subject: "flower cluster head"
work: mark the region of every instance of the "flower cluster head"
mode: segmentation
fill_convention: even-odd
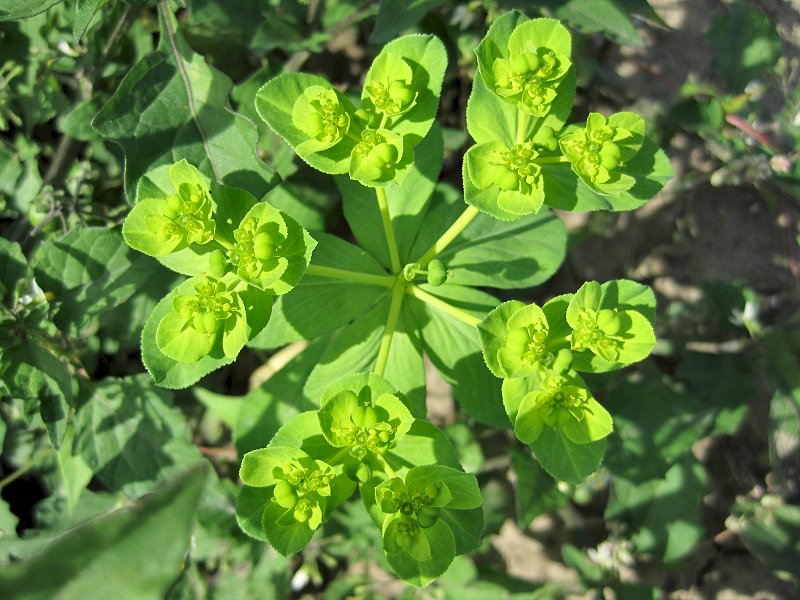
[[[398,163],[404,155],[403,140],[401,136],[387,129],[376,129],[366,128],[361,132],[360,140],[351,151],[349,173],[352,179],[367,183],[385,183],[391,180],[394,176]]]
[[[610,433],[612,429],[611,415],[593,398],[583,382],[574,372],[559,373],[552,372],[539,379],[539,384],[522,398],[514,425],[515,432],[522,442],[531,443],[538,439],[546,425],[550,429],[562,431],[570,441],[580,444],[598,440]]]
[[[390,52],[384,52],[375,62],[373,66],[374,75],[365,85],[362,99],[363,109],[368,111],[374,110],[388,117],[394,117],[404,114],[413,108],[418,95],[413,86],[413,73],[410,66],[402,57]]]
[[[237,282],[231,276],[220,280],[210,275],[204,275],[189,280],[182,286],[192,293],[179,293],[172,297],[172,311],[162,318],[156,331],[156,342],[165,355],[180,362],[195,362],[212,351],[221,337],[224,356],[235,357],[244,343],[241,341],[242,331],[245,326],[245,309],[241,298],[236,289]]]
[[[644,131],[644,122],[642,118],[632,113],[618,113],[607,118],[598,113],[589,113],[585,128],[579,128],[559,140],[562,151],[571,164],[574,172],[594,191],[600,194],[616,194],[631,188],[635,183],[634,178],[618,171],[621,167],[637,153],[642,144]]]
[[[375,502],[383,517],[382,533],[384,549],[390,560],[406,556],[416,561],[428,561],[432,559],[432,547],[440,551],[454,544],[452,531],[444,518],[446,512],[474,509],[482,503],[475,476],[441,465],[413,467],[406,473],[405,478],[393,477],[383,482],[375,488]]]
[[[287,510],[284,517],[298,523],[307,523],[312,530],[316,530],[322,522],[326,499],[331,496],[331,485],[336,476],[334,469],[329,464],[304,456],[292,460],[283,465],[274,467],[273,474],[276,482],[273,494],[274,502]]]
[[[215,237],[216,225],[213,214],[214,206],[208,182],[200,172],[186,161],[183,160],[169,167],[166,188],[160,197],[153,196],[140,199],[132,209],[123,227],[123,235],[130,246],[151,256],[162,257],[191,244],[206,245]]]
[[[617,302],[609,299],[609,284],[602,285],[594,280],[584,284],[570,301],[566,311],[566,322],[571,329],[570,338],[570,346],[572,350],[585,356],[598,358],[604,365],[621,366],[641,360],[649,354],[656,342],[652,327],[645,317],[636,309],[620,307]],[[595,367],[599,366],[598,359],[594,359]],[[587,362],[582,360],[579,364]]]
[[[311,152],[317,152],[328,149],[340,142],[348,132],[351,122],[351,118],[347,106],[336,90],[319,85],[312,85],[307,88],[297,98],[293,107],[292,120],[295,125],[311,138],[306,144],[305,150]]]
[[[365,380],[363,376],[349,381],[346,388],[324,394],[318,417],[322,432],[327,441],[335,448],[348,448],[351,459],[348,463],[355,478],[362,479],[370,474],[362,466],[369,466],[372,461],[371,456],[383,456],[397,444],[398,440],[404,436],[413,422],[413,417],[397,393],[381,385],[382,380],[374,376]]]
[[[538,117],[546,116],[558,94],[560,85],[571,68],[571,40],[568,32],[557,21],[550,19],[534,19],[516,26],[509,36],[506,47],[491,47],[491,42],[484,40],[478,48],[479,65],[483,78],[490,90],[506,101],[514,104],[524,113]],[[494,33],[490,30],[489,38]]]
[[[507,323],[507,334],[503,344],[497,352],[497,360],[500,366],[509,377],[515,377],[533,374],[551,364],[554,356],[547,346],[549,327],[548,321],[541,308],[536,303],[521,307],[512,314]]]

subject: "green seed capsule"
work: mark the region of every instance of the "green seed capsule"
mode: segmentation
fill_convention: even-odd
[[[496,179],[496,185],[502,190],[508,190],[517,189],[519,182],[517,174],[512,170],[502,166],[498,166],[493,173]]]
[[[164,207],[163,213],[166,217],[171,219],[176,217],[180,214],[181,210],[182,203],[180,197],[176,195],[173,195],[168,197]]]
[[[447,271],[445,266],[440,259],[434,259],[429,263],[427,280],[430,285],[437,286],[442,285],[447,280]]]
[[[619,148],[616,144],[609,142],[605,143],[600,151],[601,165],[607,169],[612,169],[619,166],[621,154]]]
[[[525,54],[515,54],[510,57],[510,62],[511,68],[514,73],[521,74],[528,72],[530,70],[529,63]]]
[[[608,309],[599,310],[597,317],[597,324],[606,335],[616,335],[619,331],[621,327],[621,323],[619,315],[614,310]]]
[[[391,98],[403,106],[409,103],[413,98],[413,93],[412,91],[405,82],[398,80],[392,82],[389,86],[388,93]]]
[[[439,509],[435,507],[425,507],[418,511],[416,515],[419,526],[423,528],[428,528],[434,525],[439,515]]]
[[[397,158],[397,151],[395,147],[387,143],[383,143],[376,145],[373,151],[373,155],[378,162],[389,166],[395,162]]]
[[[528,52],[523,55],[525,58],[527,63],[527,67],[529,71],[537,71],[542,63],[539,58],[536,54],[531,52]]]
[[[254,255],[259,259],[263,261],[271,259],[275,253],[275,248],[272,238],[266,233],[263,232],[256,235],[253,242]]]
[[[227,271],[227,261],[225,255],[221,250],[217,249],[212,252],[209,258],[209,265],[211,274],[217,277],[221,277]]]
[[[303,124],[305,130],[310,136],[315,137],[319,136],[324,130],[325,123],[322,116],[316,112],[312,112],[307,115],[305,123]]]

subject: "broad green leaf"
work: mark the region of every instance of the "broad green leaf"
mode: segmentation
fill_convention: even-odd
[[[294,290],[276,300],[269,325],[249,344],[257,348],[270,348],[301,339],[311,339],[332,331],[361,316],[386,294],[387,288],[383,286],[306,274]],[[319,244],[314,251],[313,265],[373,275],[386,276],[386,272],[374,259],[361,249],[337,237],[321,233],[316,235]]]
[[[76,0],[75,5],[75,19],[73,25],[73,37],[79,40],[84,36],[89,27],[93,18],[105,0]]]
[[[453,468],[435,464],[432,465],[420,466],[413,468],[406,474],[405,481],[407,489],[411,492],[415,490],[423,490],[427,486],[441,481],[448,489],[452,498],[443,506],[448,510],[460,510],[477,508],[483,503],[475,476]]]
[[[0,575],[0,596],[11,598],[73,598],[114,597],[161,598],[169,585],[180,574],[208,470],[206,463],[201,463],[177,476],[155,493],[147,496],[126,507],[91,520],[69,531],[50,544],[40,553],[20,563],[5,567]]]
[[[615,479],[611,498],[605,514],[607,520],[624,520],[634,533],[633,538],[637,551],[656,554],[666,562],[677,560],[688,554],[701,539],[704,531],[699,517],[704,493],[706,493],[703,468],[691,455],[687,455],[668,470],[663,479],[655,479],[635,486],[621,477]]]
[[[41,13],[53,6],[58,4],[63,0],[3,0],[0,4],[0,22],[21,19],[26,19]]]
[[[152,487],[152,482],[166,479],[172,475],[177,467],[182,467],[199,459],[200,455],[191,440],[191,435],[184,415],[172,406],[170,393],[158,388],[145,373],[121,379],[107,378],[86,389],[86,394],[75,415],[76,430],[74,448],[109,490],[123,490],[132,495],[142,494]]]
[[[483,359],[477,330],[475,326],[466,324],[449,314],[442,311],[415,298],[406,298],[407,302],[421,334],[425,350],[434,365],[446,381],[454,386],[454,395],[472,417],[483,423],[503,428],[508,427],[508,419],[503,413],[500,394],[500,384],[487,369]],[[498,303],[494,298],[482,292],[468,288],[447,284],[436,288],[424,285],[420,287],[429,293],[480,319]]]
[[[245,485],[253,487],[267,487],[277,484],[274,474],[275,467],[281,467],[292,460],[307,457],[306,453],[297,448],[278,446],[271,446],[251,451],[244,455],[239,472],[239,477]]]
[[[19,245],[4,238],[0,238],[0,286],[0,301],[2,301],[8,306],[10,306],[17,300],[12,296],[18,281],[27,277],[29,272],[28,263]]]
[[[236,502],[236,516],[237,522],[242,530],[248,535],[254,538],[265,542],[268,541],[263,528],[263,517],[266,506],[270,503],[272,496],[272,490],[268,488],[258,488],[245,485],[240,488]]]
[[[293,116],[298,100],[304,97],[304,92],[310,88],[323,88],[334,92],[341,110],[352,115],[355,109],[347,98],[335,89],[324,79],[318,76],[302,73],[283,73],[266,83],[256,94],[255,105],[259,115],[278,135],[294,148],[300,158],[316,169],[329,174],[343,174],[348,172],[351,153],[356,143],[347,137],[342,137],[338,142],[323,149],[301,146],[314,139],[301,128],[305,123],[295,122]]]
[[[550,278],[560,266],[566,253],[566,232],[562,221],[549,211],[543,211],[536,215],[531,215],[510,223],[496,220],[480,214],[449,247],[439,255],[451,273],[447,280],[455,284],[511,289],[537,286]]]
[[[616,195],[598,195],[585,185],[566,163],[542,166],[545,190],[545,204],[558,209],[574,211],[590,211],[601,210],[622,211],[633,210],[640,207],[659,192],[672,176],[672,167],[666,154],[653,143],[649,138],[645,138],[640,151],[618,171],[623,174],[634,178],[636,182],[631,188]]]
[[[386,554],[387,561],[397,575],[407,583],[419,587],[423,587],[444,573],[456,555],[455,540],[451,530],[441,518],[432,527],[420,530],[425,537],[430,547],[430,560],[417,561],[404,552],[396,554]]]
[[[3,382],[11,396],[23,400],[27,403],[33,402],[41,417],[53,447],[58,449],[65,435],[68,412],[73,398],[73,382],[69,371],[63,361],[40,343],[35,337],[31,336],[22,339],[20,343],[3,351]]]
[[[388,316],[388,292],[380,301],[362,316],[332,334],[333,339],[306,382],[305,394],[312,398],[319,398],[331,381],[348,374],[373,370]],[[406,305],[410,300],[406,298],[403,302],[390,349],[384,377],[409,399],[411,413],[416,416],[424,415],[425,391],[421,344],[416,326]]]
[[[457,554],[462,554],[471,552],[475,550],[480,546],[484,530],[484,512],[482,507],[464,510],[443,510],[441,514],[441,519],[449,528],[453,535]]]
[[[53,303],[59,305],[54,321],[62,331],[74,336],[84,331],[98,315],[119,305],[135,294],[153,272],[152,262],[128,248],[118,231],[97,227],[74,229],[63,237],[47,240],[37,249],[32,262],[37,281],[44,291],[53,293]]]
[[[381,0],[374,28],[369,37],[370,44],[383,44],[393,39],[402,33],[413,27],[424,17],[426,13],[444,4],[444,0],[413,0],[409,1],[399,0]]]
[[[409,468],[416,466],[434,464],[445,465],[456,469],[460,468],[459,460],[451,442],[448,437],[443,431],[423,419],[416,419],[407,433],[390,452],[389,457],[392,464],[396,463]]]
[[[606,440],[602,439],[594,442],[578,444],[572,441],[560,430],[553,430],[548,427],[544,427],[539,437],[530,445],[537,459],[545,470],[556,479],[570,483],[577,484],[596,471],[602,460],[606,447]]]
[[[316,410],[309,410],[296,415],[287,421],[278,431],[269,442],[269,446],[299,448],[309,456],[320,457],[324,460],[329,458],[338,453],[339,449],[335,448],[328,443],[322,432]]]
[[[566,21],[581,33],[588,33],[601,32],[614,41],[620,44],[640,46],[644,43],[641,36],[636,29],[622,6],[615,0],[571,0],[558,9],[555,16]]]
[[[708,34],[708,38],[713,50],[714,65],[725,80],[731,92],[741,92],[748,83],[761,75],[768,69],[775,65],[781,55],[781,39],[774,25],[761,9],[746,2],[739,0],[731,5],[728,11],[715,17]]]
[[[257,128],[250,120],[231,111],[226,104],[232,83],[226,75],[210,66],[186,44],[180,31],[176,31],[173,17],[161,10],[161,36],[158,49],[146,56],[129,71],[112,97],[95,117],[92,125],[104,137],[120,144],[126,155],[125,183],[131,198],[139,178],[150,169],[185,158],[211,179],[231,186],[245,189],[260,199],[276,182],[274,174],[259,158],[256,152]]]
[[[501,304],[491,311],[478,326],[478,331],[485,363],[491,372],[498,378],[504,378],[509,375],[498,361],[498,351],[504,347],[506,338],[508,334],[508,320],[512,315],[525,306],[521,301],[511,300]]]
[[[62,487],[62,492],[66,498],[68,516],[73,517],[82,493],[94,475],[94,469],[90,468],[80,455],[73,450],[74,428],[69,427],[62,444],[56,456]]]
[[[567,504],[568,498],[558,489],[557,482],[543,470],[539,463],[532,459],[529,454],[523,450],[512,448],[511,461],[516,477],[515,494],[516,522],[522,527],[529,525],[536,517],[542,514],[553,511]]]
[[[443,152],[441,130],[435,123],[429,134],[415,147],[415,161],[408,174],[398,185],[386,186],[385,191],[401,263],[405,264],[418,257],[411,256],[412,246],[424,218],[441,170]],[[346,219],[360,246],[366,250],[384,266],[390,267],[389,253],[375,191],[345,177],[337,177],[336,182],[342,196],[342,205]]]
[[[299,523],[293,518],[292,510],[283,507],[273,500],[267,506],[263,514],[263,529],[269,543],[280,553],[285,556],[297,553],[303,549],[313,537],[314,531],[307,522]]]

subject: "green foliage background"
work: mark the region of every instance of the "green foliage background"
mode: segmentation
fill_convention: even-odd
[[[659,597],[690,586],[709,596],[729,563],[757,574],[755,581],[734,580],[742,594],[766,590],[789,598],[798,584],[800,380],[798,312],[798,42],[781,23],[799,20],[772,2],[711,3],[701,38],[713,58],[699,80],[669,70],[668,58],[682,32],[657,1],[619,0],[513,2],[509,0],[264,1],[0,0],[0,444],[0,596],[5,598],[94,597],[459,597],[547,598],[612,588],[617,597]],[[185,158],[210,177],[268,200],[310,230],[333,266],[381,274],[390,257],[373,228],[375,208],[345,175],[332,180],[312,171],[257,117],[256,90],[283,70],[319,73],[338,85],[357,89],[380,46],[407,32],[433,33],[443,40],[449,56],[438,120],[442,135],[428,137],[416,150],[420,169],[387,194],[408,213],[396,215],[401,259],[421,253],[461,211],[461,161],[472,116],[466,101],[477,64],[472,49],[500,15],[513,8],[562,19],[575,36],[578,120],[600,105],[606,113],[634,109],[654,124],[648,133],[670,154],[679,176],[642,219],[598,213],[564,227],[549,212],[524,222],[504,223],[483,216],[442,256],[458,286],[491,286],[496,297],[539,302],[576,290],[584,279],[632,277],[654,285],[659,296],[656,356],[622,373],[591,376],[589,383],[616,423],[600,471],[582,483],[556,482],[514,437],[501,404],[499,380],[485,376],[473,329],[410,299],[403,308],[395,344],[426,352],[447,384],[442,402],[428,404],[468,470],[477,475],[484,501],[484,541],[477,551],[457,559],[442,579],[421,591],[386,581],[380,538],[359,502],[349,502],[300,555],[287,559],[241,533],[234,517],[240,457],[264,444],[294,414],[314,408],[332,373],[361,371],[374,359],[385,318],[381,287],[342,285],[309,275],[290,301],[277,300],[269,326],[237,360],[184,392],[158,388],[141,364],[140,333],[158,302],[178,283],[171,271],[126,246],[119,231],[144,173]],[[532,575],[508,558],[509,528],[548,549],[551,568]],[[420,360],[388,365],[420,412],[434,371]],[[754,270],[705,269],[694,257],[708,246],[686,241],[710,239],[708,254],[749,249]],[[453,287],[463,308],[481,318],[496,302],[481,291]],[[537,270],[515,256],[506,238],[512,231],[536,250]],[[559,208],[599,209],[598,196],[564,194]],[[615,70],[630,55],[653,64],[633,64],[650,85]],[[716,246],[729,213],[736,224],[732,244]],[[640,260],[643,245],[667,267]],[[659,77],[672,81],[661,93],[652,92]],[[557,270],[565,238],[570,250],[565,264]],[[550,455],[569,460],[553,438]],[[442,181],[431,182],[443,153]],[[324,231],[357,241],[365,251]],[[624,210],[642,204],[631,195]]]

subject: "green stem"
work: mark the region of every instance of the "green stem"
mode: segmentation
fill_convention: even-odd
[[[538,157],[532,161],[539,165],[544,164],[548,164],[569,163],[569,159],[565,156],[561,155],[562,156],[542,157]]]
[[[391,219],[385,189],[378,186],[375,190],[384,229],[386,235],[388,250],[389,250],[392,272],[396,274],[400,272],[401,268],[398,250]]]
[[[228,240],[224,237],[218,232],[215,232],[213,240],[215,241],[226,249],[230,250],[234,248],[234,245]]]
[[[386,368],[393,337],[396,327],[405,290],[405,287],[399,280],[392,290],[392,294],[390,304],[386,327],[385,327],[379,349],[375,367],[373,371],[378,375],[382,377]]]
[[[528,114],[518,109],[517,115],[517,119],[516,144],[522,143],[525,141],[528,119]]]
[[[431,305],[441,311],[452,316],[457,319],[471,326],[477,326],[482,320],[448,303],[416,286],[412,285],[407,288],[406,293],[418,299]]]
[[[342,459],[348,455],[351,449],[349,446],[342,448],[328,459],[324,462],[331,466],[336,466]]]
[[[376,460],[379,464],[384,472],[391,478],[397,477],[397,473],[390,465],[386,459],[382,455],[375,454],[374,456]]]
[[[450,227],[428,250],[418,261],[420,268],[425,268],[429,262],[444,250],[472,221],[479,213],[478,209],[469,205],[459,217]]]
[[[30,461],[1,480],[0,481],[0,489],[3,489],[7,485],[11,483],[23,475],[43,462],[43,461],[55,452],[51,449],[46,449],[37,456],[33,457]]]
[[[395,278],[388,275],[380,275],[364,273],[312,264],[310,264],[307,269],[306,274],[351,282],[392,288],[395,282]]]

